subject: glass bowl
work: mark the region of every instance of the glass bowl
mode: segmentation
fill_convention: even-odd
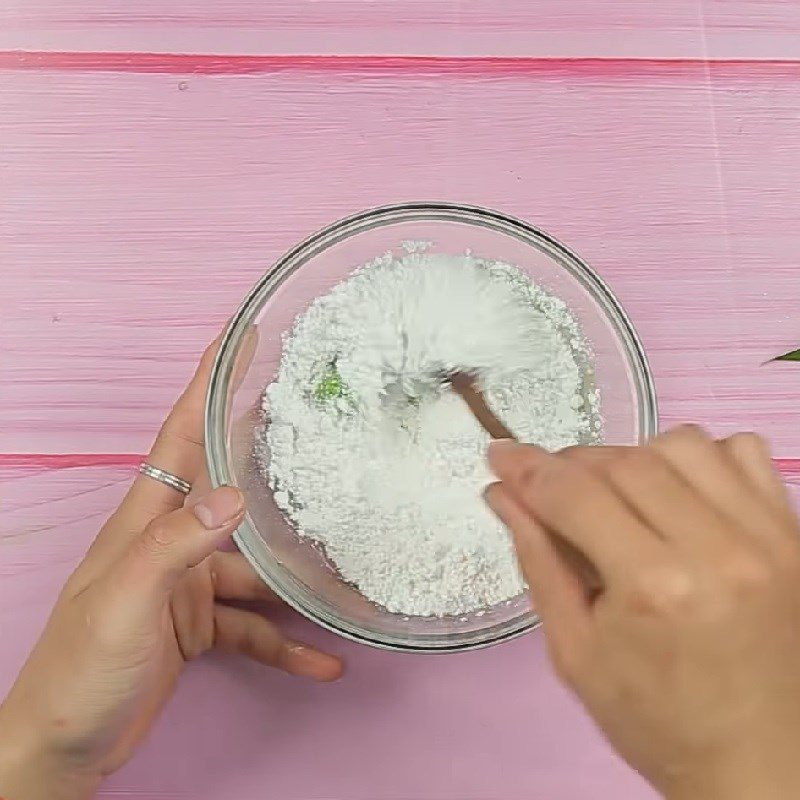
[[[207,459],[212,486],[236,485],[246,498],[248,512],[235,536],[235,542],[263,580],[290,605],[317,623],[345,637],[374,646],[414,652],[453,652],[487,646],[515,637],[537,626],[538,620],[525,595],[478,613],[457,617],[430,618],[395,615],[374,604],[342,580],[320,549],[297,537],[277,507],[258,466],[255,453],[261,419],[262,390],[274,379],[280,360],[283,335],[312,300],[345,278],[354,268],[387,251],[400,249],[405,241],[431,241],[431,251],[458,254],[470,250],[476,255],[518,265],[538,283],[564,299],[581,325],[595,358],[595,380],[600,396],[606,443],[639,444],[655,433],[657,412],[652,378],[642,347],[629,319],[607,287],[579,257],[545,233],[524,222],[490,210],[442,203],[411,203],[368,210],[332,224],[290,250],[269,269],[244,300],[227,327],[211,375],[205,418]]]

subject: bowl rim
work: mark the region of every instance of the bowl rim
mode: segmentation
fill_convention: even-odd
[[[233,483],[227,461],[225,418],[225,403],[234,360],[250,320],[258,312],[262,295],[272,283],[280,283],[313,256],[340,241],[365,230],[413,220],[457,222],[476,225],[509,235],[531,246],[542,248],[583,285],[600,307],[623,345],[637,389],[640,440],[652,437],[658,431],[658,407],[653,375],[641,341],[627,313],[603,279],[576,253],[551,235],[522,219],[485,207],[447,202],[421,201],[384,205],[366,209],[338,220],[318,230],[288,250],[271,265],[246,295],[226,326],[211,370],[206,397],[204,426],[206,462],[212,488]],[[262,580],[292,608],[315,623],[347,639],[382,649],[416,653],[453,653],[484,648],[519,637],[539,627],[541,619],[532,611],[511,629],[473,641],[443,645],[410,644],[394,637],[372,637],[357,627],[341,627],[305,605],[289,593],[263,568],[247,541],[259,535],[246,516],[233,536],[234,542]]]

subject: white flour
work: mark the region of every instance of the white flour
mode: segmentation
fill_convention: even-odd
[[[589,381],[589,356],[577,325],[563,301],[544,292],[513,266],[468,256],[443,256],[411,251],[401,258],[389,254],[366,265],[309,306],[286,338],[278,375],[264,395],[266,472],[277,502],[300,534],[321,543],[344,579],[389,611],[410,615],[452,615],[482,609],[520,594],[524,586],[507,532],[485,507],[481,491],[491,479],[484,462],[488,439],[459,398],[442,385],[442,374],[458,368],[476,372],[494,411],[519,438],[553,449],[600,438],[597,399]]]

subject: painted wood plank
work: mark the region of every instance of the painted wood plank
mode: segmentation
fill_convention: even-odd
[[[534,637],[483,653],[444,658],[419,658],[379,652],[343,642],[284,612],[280,617],[298,636],[321,643],[347,657],[350,671],[338,686],[312,686],[233,659],[212,657],[194,665],[142,753],[100,793],[100,798],[175,798],[261,800],[266,794],[288,800],[329,797],[339,800],[395,800],[399,797],[432,800],[521,800],[535,795],[557,800],[595,794],[643,800],[654,796],[613,755],[570,696],[557,685],[545,660],[541,638]],[[61,584],[121,495],[131,470],[117,467],[38,468],[29,463],[26,467],[0,468],[3,507],[0,541],[0,697],[4,695],[39,632]]]
[[[314,229],[360,208],[396,200],[435,198],[494,206],[533,221],[577,249],[612,285],[641,331],[656,374],[664,423],[697,420],[719,433],[753,427],[771,436],[779,456],[800,455],[796,408],[800,371],[787,364],[760,367],[763,360],[800,342],[798,264],[800,227],[791,210],[800,206],[797,112],[800,96],[796,67],[677,66],[671,69],[600,66],[571,74],[562,67],[508,74],[336,71],[214,76],[0,71],[5,206],[0,255],[6,267],[2,317],[4,369],[0,379],[0,452],[144,452],[162,417],[190,373],[197,355],[262,271],[281,252]]]
[[[654,796],[616,759],[571,698],[557,685],[545,660],[540,636],[481,653],[445,658],[422,658],[380,653],[342,642],[283,612],[279,619],[297,635],[345,654],[350,670],[340,686],[315,687],[230,658],[205,658],[191,668],[176,697],[142,751],[99,795],[108,800],[176,800],[180,798],[262,800],[265,786],[277,797],[292,800],[326,797],[341,800],[395,800],[399,797],[429,800],[520,800],[534,796],[554,800],[598,796],[642,800]],[[4,633],[0,654],[0,697],[6,692],[41,629],[63,581],[80,558],[99,527],[118,502],[131,476],[131,466],[107,464],[57,468],[54,460],[30,460],[19,466],[0,466],[0,628]],[[800,461],[779,463],[800,506]],[[309,769],[298,769],[298,756],[308,760]]]
[[[235,0],[220,5],[203,0],[178,0],[167,7],[153,0],[133,4],[115,0],[98,5],[87,0],[73,0],[67,4],[53,0],[8,0],[0,10],[0,49],[295,54],[395,54],[489,56],[672,58],[797,58],[800,51],[800,8],[794,0],[674,0],[651,4],[638,0],[574,0],[567,5],[559,0],[470,0],[399,0],[387,4],[366,0],[270,0]]]
[[[739,58],[748,54],[752,57],[767,58],[786,57],[796,59],[800,57],[800,5],[794,0],[701,0],[700,7],[702,28],[707,48],[706,55],[711,58]]]
[[[8,466],[0,458],[0,499],[3,503],[0,518],[0,594],[8,590],[5,579],[14,576],[28,576],[31,572],[44,570],[48,577],[63,578],[65,571],[70,571],[83,554],[110,511],[119,503],[134,472],[134,467],[86,466],[66,469],[30,466]],[[0,606],[10,610],[9,602],[0,602]]]

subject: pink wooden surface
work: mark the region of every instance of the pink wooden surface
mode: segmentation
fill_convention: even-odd
[[[491,205],[531,219],[579,250],[613,286],[639,328],[654,366],[664,422],[697,419],[720,433],[751,427],[769,434],[793,492],[800,498],[800,433],[795,420],[800,371],[791,365],[758,366],[763,360],[800,342],[799,208],[800,6],[787,0],[677,0],[656,4],[628,0],[563,2],[414,0],[382,5],[364,0],[190,2],[129,4],[14,0],[0,8],[0,48],[51,51],[42,57],[0,52],[0,258],[2,269],[0,413],[0,693],[11,683],[62,582],[127,484],[131,470],[201,349],[267,264],[301,235],[367,204],[432,197]],[[103,799],[492,800],[652,797],[651,792],[614,757],[568,695],[555,685],[537,636],[493,651],[439,659],[399,657],[347,645],[290,618],[305,636],[319,637],[348,656],[351,671],[338,687],[312,687],[225,659],[209,659],[194,668],[146,748],[102,793]],[[366,54],[425,55],[431,59],[331,58]],[[206,59],[207,52],[277,58]],[[194,57],[150,57],[136,52],[200,54]]]
[[[490,651],[445,658],[399,656],[346,645],[293,619],[287,621],[303,635],[346,654],[350,671],[337,687],[314,687],[231,659],[209,658],[193,666],[144,750],[100,794],[106,800],[261,800],[274,797],[289,800],[575,800],[579,798],[648,799],[654,795],[609,752],[571,697],[557,685],[544,659],[541,639],[535,636]],[[131,467],[115,466],[99,467],[43,468],[30,465],[0,468],[0,479],[7,491],[0,530],[0,624],[4,645],[0,668],[0,694],[10,684],[46,617],[60,585],[92,537],[96,527],[120,497],[129,478]],[[800,502],[800,470],[787,463],[784,467]]]
[[[143,452],[165,408],[186,379],[199,347],[273,258],[311,230],[364,206],[412,198],[443,198],[496,206],[534,221],[575,247],[609,281],[632,314],[653,361],[665,423],[694,418],[721,433],[754,426],[769,434],[779,456],[798,456],[794,398],[798,375],[785,365],[762,368],[760,362],[800,340],[800,282],[796,278],[800,228],[790,220],[800,200],[800,160],[794,157],[800,66],[711,68],[701,65],[630,64],[576,68],[538,64],[518,74],[420,74],[419,70],[319,71],[309,68],[239,76],[33,71],[1,72],[6,89],[0,129],[6,149],[6,259],[13,267],[5,288],[6,372],[0,446],[6,452]]]
[[[800,50],[800,5],[794,0],[669,0],[663,3],[640,0],[524,0],[396,0],[387,3],[370,0],[234,0],[210,5],[206,0],[176,0],[166,6],[158,0],[94,2],[90,0],[7,0],[0,9],[0,48],[10,50],[97,50],[210,53],[389,54],[483,55],[555,57],[702,58],[795,58]]]

